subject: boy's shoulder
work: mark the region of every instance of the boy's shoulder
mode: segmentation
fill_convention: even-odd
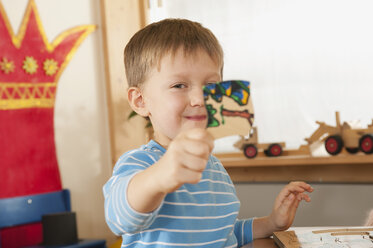
[[[152,139],[149,143],[145,144],[140,147],[126,152],[120,156],[114,168],[114,172],[124,167],[125,165],[128,170],[131,167],[144,168],[144,169],[150,166],[160,159],[160,157],[164,154],[166,150],[161,146]]]
[[[134,149],[130,150],[126,152],[120,156],[119,160],[122,160],[130,156],[137,156],[149,153],[157,153],[161,154],[165,153],[166,150],[156,142],[154,140],[150,140],[147,144],[141,145],[141,147]]]

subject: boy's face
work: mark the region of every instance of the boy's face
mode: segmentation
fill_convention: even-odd
[[[173,139],[182,131],[194,128],[205,128],[207,124],[207,112],[205,106],[202,87],[208,83],[221,81],[221,67],[210,58],[207,53],[202,50],[198,50],[191,54],[185,56],[182,48],[176,52],[174,57],[169,53],[164,56],[161,61],[159,67],[155,66],[149,74],[148,79],[145,81],[142,94],[145,108],[154,128],[155,140],[162,145],[167,147],[172,139]]]

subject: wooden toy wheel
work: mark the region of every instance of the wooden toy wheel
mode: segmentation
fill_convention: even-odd
[[[373,153],[373,134],[366,134],[361,137],[359,141],[359,146],[360,150],[364,152],[365,154],[369,154]]]
[[[244,154],[246,157],[252,159],[250,158],[255,158],[257,155],[257,148],[256,146],[252,144],[247,144],[249,145],[245,145],[243,151],[244,149]]]
[[[265,152],[266,155],[269,156],[280,156],[282,153],[282,148],[280,144],[274,143],[276,144],[271,144]]]
[[[338,135],[332,135],[334,136],[329,136],[325,141],[325,148],[328,153],[332,155],[336,155],[340,153],[343,147],[343,142],[342,138]]]

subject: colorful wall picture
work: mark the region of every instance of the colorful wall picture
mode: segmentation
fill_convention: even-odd
[[[209,115],[208,124],[209,131],[213,134],[214,138],[219,138],[234,135],[239,135],[246,136],[249,134],[254,122],[254,111],[250,93],[250,82],[242,80],[231,80],[206,85],[203,89],[206,107]]]

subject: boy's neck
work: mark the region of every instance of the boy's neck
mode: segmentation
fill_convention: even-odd
[[[157,144],[161,146],[167,150],[168,146],[170,142],[170,141],[165,142],[164,140],[162,143],[162,139],[159,138],[155,135],[153,139],[153,141],[157,143]]]

